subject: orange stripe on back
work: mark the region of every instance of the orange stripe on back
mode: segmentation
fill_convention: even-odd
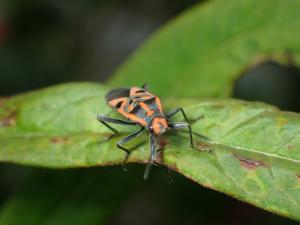
[[[116,107],[121,102],[123,103],[120,105],[121,106],[116,108],[124,107],[126,103],[128,100],[128,98],[126,97],[122,97],[124,98],[120,98],[114,99],[108,102],[108,105],[112,107]]]
[[[159,98],[157,97],[155,97],[155,101],[157,105],[158,109],[162,114],[163,112],[163,111],[161,103]]]
[[[118,112],[124,116],[132,121],[137,123],[145,127],[147,126],[147,125],[146,121],[142,118],[140,118],[137,116],[133,114],[131,114],[127,112],[126,112],[121,108],[117,110],[119,111]]]
[[[154,111],[149,108],[148,105],[143,102],[140,102],[139,104],[146,112],[148,117],[149,116],[150,116],[154,114]]]

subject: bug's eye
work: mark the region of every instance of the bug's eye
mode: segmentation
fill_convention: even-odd
[[[123,101],[121,101],[117,103],[115,107],[118,108],[120,108],[123,103]]]
[[[139,90],[134,93],[144,93],[146,91],[144,90]]]

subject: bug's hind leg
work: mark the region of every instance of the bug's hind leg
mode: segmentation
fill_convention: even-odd
[[[189,133],[190,143],[191,147],[194,148],[193,137],[192,132],[192,128],[190,124],[190,122],[185,113],[183,109],[181,108],[177,108],[172,110],[166,114],[166,118],[168,119],[170,118],[179,112],[182,114],[186,122],[184,123],[180,122],[172,123],[168,123],[169,128],[172,129],[182,129],[187,128],[189,129]]]
[[[148,178],[150,171],[151,167],[153,163],[156,159],[156,151],[155,138],[153,133],[150,133],[150,143],[149,141],[150,147],[150,158],[146,167],[145,170],[143,178],[146,179]]]
[[[181,122],[177,122],[173,123],[169,123],[168,125],[170,129],[175,129],[173,130],[188,128],[189,130],[189,134],[190,144],[192,148],[194,148],[194,144],[193,140],[192,129],[191,125],[189,123]]]
[[[111,123],[123,125],[136,125],[135,123],[127,121],[125,121],[118,119],[111,118],[106,116],[98,115],[97,116],[97,120],[101,122],[104,125],[111,130],[116,134],[120,133],[114,128],[112,127],[107,123]]]
[[[168,183],[170,184],[174,181],[173,180],[171,177],[171,173],[169,168],[167,167],[165,167],[165,171],[167,176]]]
[[[126,156],[123,162],[123,165],[125,165],[127,161],[130,154],[130,150],[126,148],[123,146],[122,145],[129,142],[130,141],[134,138],[136,137],[143,132],[145,128],[143,127],[141,127],[141,129],[125,137],[117,142],[117,147],[126,152]]]

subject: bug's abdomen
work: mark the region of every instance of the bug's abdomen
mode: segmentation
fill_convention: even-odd
[[[154,117],[164,117],[163,113],[162,112],[158,106],[155,97],[152,99],[147,100],[145,101],[135,102],[131,103],[136,105],[132,106],[130,111],[128,111],[131,115],[135,115],[139,118],[143,118],[146,124],[147,127]]]
[[[159,98],[144,90],[143,89],[135,88],[128,89],[124,88],[116,89],[109,92],[105,97],[108,104],[110,106],[116,110],[125,117],[135,123],[139,124],[144,127],[148,127],[148,126],[155,117],[160,117],[164,118],[164,116]]]

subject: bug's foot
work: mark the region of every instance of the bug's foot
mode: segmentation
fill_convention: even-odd
[[[127,166],[126,168],[127,162],[128,157],[123,161],[122,166],[123,169],[126,173],[127,171]]]
[[[127,172],[127,169],[126,164],[125,165],[123,162],[122,167],[125,172]]]
[[[126,168],[127,163],[130,153],[131,152],[126,152],[126,156],[122,164],[122,166],[124,171],[127,171],[127,166]]]
[[[166,170],[167,180],[169,184],[173,183],[173,179],[171,177],[170,169],[167,167],[164,168],[166,169],[165,172]]]
[[[113,138],[119,135],[119,133],[112,133],[114,134],[107,135],[106,134],[104,138],[99,140],[97,144],[100,145]]]
[[[114,132],[113,134],[109,135],[107,139],[108,139],[108,140],[118,136],[121,134],[118,132]]]
[[[118,136],[120,134],[118,133],[115,133],[108,135],[104,138],[100,140],[98,144],[102,144],[102,143],[107,141],[113,138]]]
[[[202,113],[202,115],[200,115],[195,118],[191,119],[189,117],[189,124],[191,124],[191,125],[204,118],[205,117]]]
[[[175,181],[170,177],[167,177],[167,180],[169,184],[171,184]]]
[[[193,149],[198,149],[193,145],[195,144],[190,144],[189,147]]]

